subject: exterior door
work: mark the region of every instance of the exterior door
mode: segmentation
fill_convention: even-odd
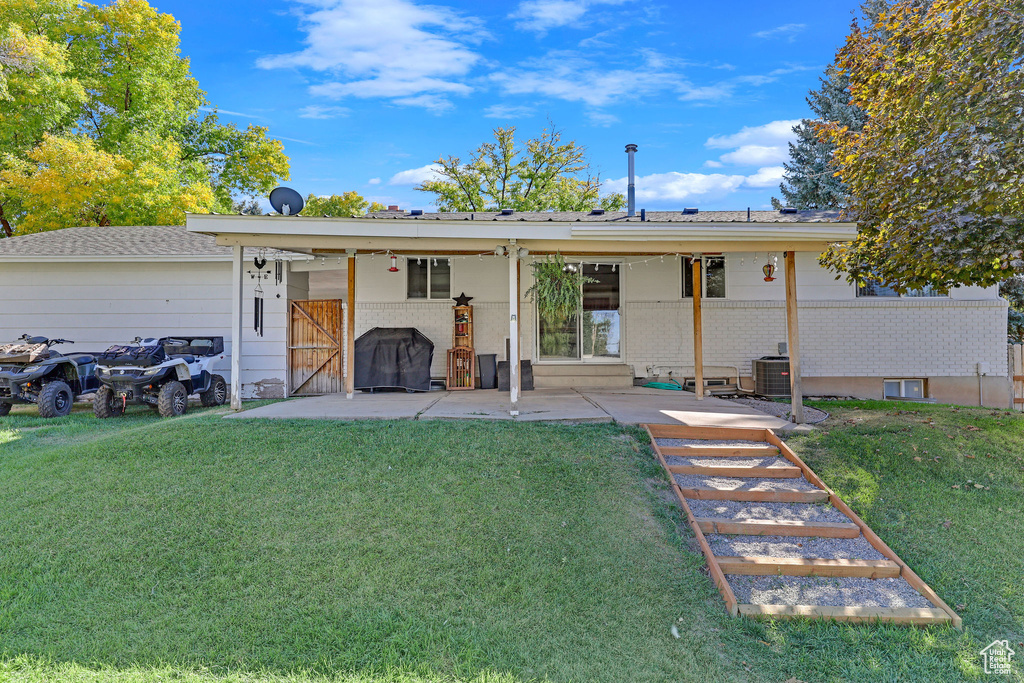
[[[341,300],[298,300],[290,302],[290,316],[288,350],[290,374],[290,395],[319,395],[343,392],[343,313]]]
[[[538,356],[541,361],[557,362],[588,361],[618,361],[621,355],[620,274],[614,264],[584,262],[571,265],[582,269],[586,281],[582,285],[581,307],[576,313],[560,320],[538,320]]]

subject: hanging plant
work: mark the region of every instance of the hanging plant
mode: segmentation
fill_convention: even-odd
[[[567,264],[563,256],[557,253],[547,256],[544,260],[536,261],[530,264],[534,275],[534,284],[527,290],[527,294],[537,303],[538,314],[546,323],[557,324],[579,313],[582,302],[582,284],[599,282],[583,274],[581,264]]]

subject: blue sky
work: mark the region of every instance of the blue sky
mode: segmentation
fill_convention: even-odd
[[[328,194],[354,190],[370,199],[407,208],[431,208],[430,196],[413,190],[440,155],[465,156],[500,126],[515,125],[524,138],[538,133],[551,118],[568,138],[584,144],[607,189],[625,191],[626,143],[637,143],[638,207],[661,209],[695,206],[706,209],[767,208],[777,189],[792,124],[810,113],[804,98],[847,35],[855,2],[704,2],[657,0],[523,0],[519,2],[422,2],[412,0],[150,0],[160,11],[173,14],[182,24],[182,52],[190,58],[193,72],[224,120],[268,126],[269,134],[282,140],[293,164],[289,185],[305,193]]]

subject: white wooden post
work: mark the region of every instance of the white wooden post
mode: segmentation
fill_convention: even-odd
[[[802,383],[800,360],[798,312],[796,270],[795,266],[796,252],[790,251],[784,253],[785,267],[785,284],[788,336],[789,363],[791,391],[791,409],[792,421],[798,424],[804,423]]]
[[[230,401],[231,408],[237,411],[241,410],[241,389],[242,385],[241,376],[241,364],[243,325],[243,263],[244,248],[238,245],[233,246],[231,298],[232,302],[231,351],[231,378]]]
[[[518,308],[519,298],[519,251],[514,240],[510,240],[510,246],[508,250],[509,280],[510,347],[509,370],[510,394],[510,415],[515,416],[519,415],[519,396],[521,387]]]

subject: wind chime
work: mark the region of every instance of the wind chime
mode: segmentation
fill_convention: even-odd
[[[266,250],[261,248],[252,262],[257,272],[249,271],[250,277],[256,280],[256,286],[254,292],[254,313],[253,320],[254,330],[259,337],[263,337],[264,329],[264,291],[262,287],[262,280],[270,278],[270,272],[264,273],[263,269],[267,267]],[[283,262],[275,260],[275,282],[279,286],[283,278]]]

